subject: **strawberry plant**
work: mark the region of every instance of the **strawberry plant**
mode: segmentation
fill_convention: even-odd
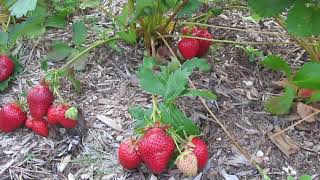
[[[318,1],[310,0],[284,0],[280,1],[258,0],[249,0],[248,4],[252,9],[255,13],[262,17],[273,17],[278,23],[281,26],[289,32],[294,38],[297,43],[308,52],[312,60],[320,61],[320,40],[313,37],[320,36],[320,22],[318,18],[320,15],[320,5]],[[287,12],[287,16],[283,16],[283,12]]]
[[[267,56],[262,62],[263,65],[273,70],[283,71],[287,78],[287,82],[285,84],[285,91],[282,96],[274,97],[268,100],[265,105],[266,110],[276,115],[280,115],[288,113],[294,101],[301,99],[305,100],[309,103],[312,103],[320,101],[320,80],[319,82],[320,74],[319,70],[320,68],[320,63],[316,62],[310,62],[305,64],[298,70],[294,71],[285,60],[278,56]]]

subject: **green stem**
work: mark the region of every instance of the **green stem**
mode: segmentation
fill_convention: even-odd
[[[7,32],[11,19],[11,16],[9,16],[8,19],[6,26],[4,30],[4,32]]]
[[[134,13],[134,0],[128,0],[128,4],[129,16],[132,17],[133,17]],[[132,28],[130,29],[135,31],[136,29],[136,23],[132,23],[130,27]]]
[[[95,48],[103,44],[110,42],[111,41],[118,40],[121,38],[115,37],[110,39],[104,40],[102,40],[98,41],[90,46],[86,49],[81,52],[76,56],[70,60],[63,66],[59,69],[63,69],[67,67],[78,60],[81,56],[90,51],[90,50]]]
[[[177,7],[173,13],[169,18],[164,26],[162,30],[163,31],[168,28],[168,27],[174,18],[178,13],[189,1],[187,0],[183,0],[183,2],[178,6]]]
[[[154,123],[157,121],[157,114],[160,115],[160,112],[158,108],[157,101],[157,97],[154,95],[152,95],[152,97],[153,111],[151,117]]]

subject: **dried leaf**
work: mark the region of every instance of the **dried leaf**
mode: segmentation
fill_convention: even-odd
[[[307,122],[315,122],[315,116],[313,115],[311,116],[310,115],[314,113],[315,112],[313,107],[300,102],[297,105],[297,112],[301,117],[302,118],[306,118],[307,116],[308,118],[304,120]],[[309,118],[308,116],[309,116],[310,116]]]
[[[295,141],[293,140],[288,136],[283,133],[274,137],[272,137],[274,133],[270,132],[269,131],[268,135],[272,142],[288,157],[290,157],[290,155],[296,153],[299,149],[299,147]],[[282,130],[278,127],[275,127],[275,133],[276,133]]]
[[[118,131],[122,131],[123,130],[121,124],[119,123],[115,120],[108,117],[104,115],[98,115],[96,116],[97,118],[98,119],[104,123],[108,126]]]
[[[62,162],[58,164],[57,169],[59,172],[63,172],[64,170],[71,160],[71,155],[69,155],[65,157],[60,161]]]

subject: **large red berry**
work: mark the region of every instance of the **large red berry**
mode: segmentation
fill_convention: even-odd
[[[47,117],[48,115],[48,123],[51,124],[56,124],[58,123],[62,125],[63,127],[68,128],[72,128],[76,127],[77,123],[77,119],[76,118],[74,119],[68,118],[66,114],[69,109],[70,109],[68,105],[59,105],[57,106],[51,106],[48,110]]]
[[[208,51],[212,43],[212,41],[204,40],[199,40],[199,50],[197,54],[198,57],[204,56]],[[208,39],[212,39],[213,38],[209,31],[205,29],[200,29],[196,32],[196,36],[199,37]]]
[[[4,131],[5,132],[10,132],[18,128],[22,125],[23,125],[27,118],[25,113],[21,108],[19,105],[12,103],[10,104],[9,104],[0,109],[0,130]]]
[[[187,38],[183,39],[181,39],[178,44],[179,51],[184,58],[187,59],[191,59],[195,57],[198,53],[200,45],[199,44],[199,40],[195,39]]]
[[[2,82],[6,80],[13,74],[15,65],[14,64],[12,60],[6,55],[0,55],[0,82]]]
[[[48,123],[42,118],[38,119],[29,118],[25,123],[25,126],[31,129],[33,129],[31,130],[41,136],[46,137],[48,137],[49,133]]]
[[[118,155],[119,161],[122,166],[127,169],[135,169],[139,167],[142,162],[142,160],[140,156],[138,155],[137,148],[135,144],[136,141],[132,139],[128,139],[120,144],[120,146],[118,150]]]
[[[148,130],[146,134],[139,140],[138,145],[138,151],[143,161],[146,165],[153,173],[158,174],[159,174],[166,170],[168,164],[174,152],[175,148],[175,144],[172,138],[161,128],[153,128],[149,130]]]
[[[198,164],[198,168],[199,170],[203,169],[206,165],[208,160],[208,151],[206,143],[201,139],[197,137],[193,137],[191,141],[191,146],[190,146],[197,158]]]
[[[49,88],[48,86],[42,85],[38,85],[36,86],[28,92],[27,99],[27,100],[30,110],[31,115],[35,118],[40,118],[44,117],[47,113],[47,111],[52,104],[54,100],[54,98],[53,94]]]

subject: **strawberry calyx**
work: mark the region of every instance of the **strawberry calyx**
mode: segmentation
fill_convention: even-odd
[[[77,108],[73,107],[72,107],[68,108],[68,109],[65,113],[65,117],[71,120],[77,120],[78,116],[78,112]]]

